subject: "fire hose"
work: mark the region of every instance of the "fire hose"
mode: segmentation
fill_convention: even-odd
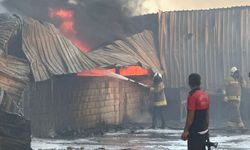
[[[136,81],[132,79],[126,77],[115,73],[108,70],[105,70],[103,71],[105,75],[110,77],[119,79],[131,82],[135,84],[137,84],[146,88],[149,88],[150,86]]]
[[[115,73],[107,70],[104,71],[104,72],[106,76],[107,76],[123,80],[131,82],[147,88],[151,87],[150,86],[136,81],[131,79]],[[218,147],[218,143],[216,142],[211,142],[209,136],[209,132],[207,135],[206,144],[206,148],[207,146],[208,150],[211,150],[211,147],[217,148]]]

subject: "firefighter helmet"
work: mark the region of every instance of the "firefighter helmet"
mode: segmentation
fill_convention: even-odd
[[[153,79],[154,83],[158,83],[162,82],[162,75],[159,73],[155,73]]]
[[[238,70],[237,67],[232,67],[230,71],[232,73],[234,73]]]

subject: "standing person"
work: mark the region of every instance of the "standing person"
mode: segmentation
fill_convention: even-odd
[[[167,101],[165,96],[164,87],[165,89],[164,84],[162,79],[162,75],[159,73],[155,73],[153,79],[153,84],[150,90],[151,90],[151,94],[153,101],[153,109],[152,124],[152,128],[156,128],[157,124],[157,121],[160,117],[161,121],[161,127],[159,128],[165,128],[166,124],[165,119],[165,110],[167,105]]]
[[[208,94],[203,91],[200,87],[201,82],[201,78],[199,74],[194,73],[189,76],[189,85],[191,89],[187,101],[187,114],[186,123],[181,138],[184,140],[188,140],[188,150],[205,150],[207,136],[208,136],[209,115],[209,98]]]
[[[245,126],[242,120],[240,112],[241,93],[242,93],[241,91],[244,84],[244,81],[239,71],[236,67],[232,67],[230,71],[231,76],[227,78],[225,82],[225,89],[223,90],[224,100],[224,101],[228,103],[229,109],[229,116],[228,127],[233,128],[245,128]]]

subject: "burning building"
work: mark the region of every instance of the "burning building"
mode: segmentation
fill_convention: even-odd
[[[94,68],[97,65],[92,61],[68,40],[52,25],[48,23],[43,24],[37,21],[27,17],[22,17],[17,15],[1,14],[0,18],[1,30],[3,34],[1,34],[1,52],[0,50],[1,58],[1,69],[0,74],[1,80],[0,84],[1,90],[1,95],[0,99],[1,105],[1,138],[3,139],[0,144],[2,149],[29,149],[31,139],[30,122],[24,119],[22,106],[23,98],[23,92],[30,82],[35,82],[49,79],[54,75],[67,74],[80,72],[82,70]],[[42,46],[36,43],[41,37],[51,41],[54,45],[54,46],[47,43]],[[65,57],[64,52],[76,54],[70,57]],[[56,57],[52,60],[47,50]],[[41,36],[33,36],[35,32],[40,33]]]
[[[104,21],[105,16],[99,14],[97,20],[86,22],[94,25],[94,28],[89,25],[85,28],[78,28],[82,25],[86,25],[85,21],[79,25],[80,17],[86,18],[90,20],[84,13],[79,16],[81,10],[77,6],[62,7],[54,5],[46,5],[47,14],[45,18],[55,23],[61,31],[71,42],[64,38],[59,38],[63,35],[55,30],[53,26],[45,22],[39,22],[30,18],[25,18],[26,22],[23,26],[21,34],[21,45],[25,55],[21,54],[24,58],[29,60],[34,82],[31,82],[25,102],[24,113],[27,119],[31,119],[32,129],[33,135],[43,137],[48,136],[52,136],[66,129],[78,130],[96,126],[101,123],[112,124],[118,124],[131,119],[137,114],[146,109],[149,103],[147,97],[149,90],[136,84],[109,78],[104,72],[116,73],[126,76],[131,76],[139,80],[146,78],[150,75],[150,70],[160,71],[160,66],[156,54],[152,32],[146,31],[141,33],[133,31],[128,22],[123,20],[129,20],[123,14],[119,14],[117,23],[112,24],[115,28],[107,32],[102,26],[107,26]],[[73,75],[58,77],[53,77],[53,75],[67,74],[69,73]],[[100,29],[100,32],[89,33],[86,29],[96,30]],[[80,54],[76,51],[78,48],[86,54]],[[33,11],[27,11],[26,15],[35,17],[30,13]],[[94,51],[92,50],[96,47],[104,47]],[[79,48],[72,47],[72,43]],[[104,71],[97,68],[105,68]],[[107,47],[100,46],[109,44]],[[129,39],[125,37],[132,35]],[[122,39],[114,42],[112,42],[117,39]],[[42,18],[43,14],[38,16]],[[21,3],[18,7],[23,6]],[[74,74],[78,71],[78,75]],[[114,21],[110,20],[111,24]],[[109,14],[111,12],[104,12]],[[132,34],[140,33],[136,35]]]
[[[52,24],[24,17],[18,17],[19,24],[11,26],[11,34],[19,31],[13,40],[9,40],[11,36],[7,38],[10,47],[6,48],[6,43],[2,44],[2,48],[10,54],[22,60],[19,64],[27,67],[21,76],[25,80],[21,82],[22,90],[28,79],[32,81],[27,91],[24,112],[26,117],[31,120],[32,131],[33,135],[43,137],[52,137],[67,130],[80,132],[87,128],[94,127],[100,124],[119,124],[129,120],[134,120],[136,116],[147,110],[149,104],[148,95],[148,89],[139,85],[125,81],[107,77],[113,75],[129,76],[140,82],[149,76],[151,70],[159,72],[164,72],[166,76],[167,94],[169,102],[167,115],[171,119],[182,119],[185,97],[182,93],[186,88],[186,81],[189,74],[196,71],[202,75],[204,88],[208,91],[212,98],[212,118],[216,119],[220,114],[223,103],[215,100],[222,98],[219,91],[227,74],[227,69],[234,65],[238,66],[242,72],[248,72],[249,38],[249,7],[242,7],[206,10],[163,12],[156,14],[133,17],[126,17],[118,5],[109,5],[95,1],[82,1],[77,4],[66,1],[40,1],[22,0],[34,4],[31,9],[22,4],[16,5],[14,0],[9,0],[6,5],[21,14],[42,20],[46,20],[54,23],[61,33]],[[7,16],[2,22],[9,20]],[[20,31],[15,29],[20,26]],[[245,114],[249,114],[247,108]],[[27,71],[31,69],[31,74]],[[152,31],[144,31],[147,29]]]
[[[136,121],[142,114],[142,112],[146,112],[150,103],[148,97],[149,89],[138,84],[122,80],[119,79],[120,75],[118,74],[129,76],[138,81],[141,81],[148,78],[150,74],[146,69],[158,71],[160,70],[159,62],[157,61],[154,48],[152,35],[149,31],[145,31],[134,36],[127,38],[123,41],[116,41],[112,44],[85,54],[90,58],[101,68],[112,68],[110,69],[97,69],[84,71],[76,75],[56,77],[48,81],[33,84],[30,89],[31,96],[29,105],[31,117],[29,118],[33,121],[32,128],[33,134],[40,137],[49,136],[55,136],[67,130],[78,132],[87,128],[92,128],[97,126],[100,124],[120,124],[129,121]],[[118,77],[118,79],[108,77],[106,76]],[[135,66],[143,66],[144,69]],[[125,67],[131,65],[134,67]],[[130,75],[131,68],[133,72]],[[139,71],[136,75],[136,70]]]

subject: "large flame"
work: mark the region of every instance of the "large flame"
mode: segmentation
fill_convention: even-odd
[[[125,76],[140,76],[147,75],[151,72],[150,71],[139,66],[128,66],[130,67],[121,68],[119,72],[120,75]],[[114,69],[97,69],[85,70],[80,73],[78,73],[78,76],[105,76],[105,73],[107,70],[115,73],[116,71],[116,69],[112,68]]]
[[[59,28],[64,35],[68,38],[80,49],[84,52],[87,52],[88,50],[88,48],[86,44],[82,41],[77,38],[77,31],[75,29],[75,24],[74,13],[73,11],[61,8],[49,8],[49,14],[50,18],[54,19],[58,19],[60,21],[60,25]]]

